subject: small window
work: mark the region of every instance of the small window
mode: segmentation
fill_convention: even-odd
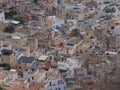
[[[32,77],[32,80],[34,80],[34,77]]]
[[[61,90],[60,86],[58,89],[59,90]]]
[[[21,69],[21,66],[19,66],[19,69]]]

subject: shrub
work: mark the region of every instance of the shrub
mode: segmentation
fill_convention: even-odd
[[[0,64],[0,67],[4,67],[4,70],[10,70],[11,68],[10,64]]]
[[[9,33],[14,33],[15,31],[14,27],[12,25],[8,25],[10,26],[5,27],[4,32]]]
[[[8,19],[12,19],[14,15],[17,15],[17,12],[12,10],[10,12],[6,13],[5,14],[5,18]]]

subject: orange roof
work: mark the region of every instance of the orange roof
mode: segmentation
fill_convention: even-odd
[[[44,68],[49,69],[51,67],[51,63],[45,63],[44,66],[45,64]]]
[[[20,84],[24,84],[24,81],[26,80],[22,79],[16,79],[16,82],[17,80]]]
[[[76,73],[77,72],[84,71],[86,69],[84,68],[75,68]]]
[[[42,82],[37,83],[39,82],[34,82],[29,84],[29,89],[31,90],[39,88],[44,86],[46,84]]]
[[[5,88],[4,86],[5,90],[25,90],[25,88],[21,86],[5,86]]]

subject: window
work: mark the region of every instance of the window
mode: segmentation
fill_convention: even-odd
[[[32,77],[32,80],[34,80],[34,77]]]
[[[19,66],[19,69],[21,69],[21,66]]]
[[[60,86],[58,89],[59,90],[61,90]]]
[[[58,25],[56,25],[56,29],[58,29]]]
[[[30,79],[28,79],[28,82],[30,82]]]

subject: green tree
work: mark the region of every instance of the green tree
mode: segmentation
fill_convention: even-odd
[[[14,27],[11,25],[7,25],[9,26],[5,27],[4,32],[9,33],[14,33],[15,31]]]
[[[21,17],[15,17],[17,18],[13,18],[18,21],[22,24],[24,23],[24,19]]]
[[[7,13],[5,13],[5,18],[8,19],[12,19],[14,15],[17,15],[17,12],[12,10]]]
[[[10,64],[7,64],[3,63],[5,64],[0,64],[0,67],[3,67],[5,71],[6,70],[10,70],[11,68]],[[0,90],[1,90],[1,89],[0,88]]]
[[[115,8],[111,8],[111,10],[109,7],[107,10],[106,8],[106,13],[115,13]]]
[[[80,34],[79,30],[76,28],[72,30],[71,35],[74,36],[79,36]]]
[[[0,85],[0,90],[5,90],[1,87]]]
[[[71,31],[71,36],[80,37],[82,39],[83,39],[83,35],[80,33],[79,29],[76,28]]]

